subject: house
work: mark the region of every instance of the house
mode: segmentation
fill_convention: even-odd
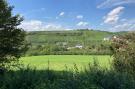
[[[81,45],[77,45],[73,47],[69,47],[67,48],[68,50],[78,48],[78,49],[82,49],[84,47]]]
[[[81,45],[76,45],[75,48],[83,49],[82,48],[84,47]]]

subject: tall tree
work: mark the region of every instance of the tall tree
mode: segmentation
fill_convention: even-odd
[[[18,29],[18,25],[20,25],[23,20],[23,18],[18,15],[13,15],[12,13],[13,7],[8,5],[9,4],[5,1],[7,0],[0,0],[0,67],[7,67],[12,66],[10,65],[16,63],[21,56],[22,55],[26,52],[27,48],[26,40],[25,39],[26,33],[23,29],[19,28]]]

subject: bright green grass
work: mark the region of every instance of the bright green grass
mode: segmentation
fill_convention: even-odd
[[[105,56],[101,55],[103,56],[99,55],[100,56],[94,55],[49,55],[45,56],[39,56],[25,57],[21,58],[22,62],[26,65],[28,65],[28,64],[33,67],[36,67],[38,69],[44,69],[48,68],[48,60],[49,62],[49,68],[53,70],[65,70],[67,65],[68,69],[70,69],[74,68],[74,64],[76,64],[79,69],[83,69],[90,63],[92,64],[94,59],[98,59],[97,60],[100,65],[100,66],[108,68],[110,66],[110,62],[111,58],[110,56]]]

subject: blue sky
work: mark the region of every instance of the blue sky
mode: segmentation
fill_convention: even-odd
[[[13,13],[16,14],[18,13],[22,15],[25,19],[22,23],[21,27],[28,31],[56,30],[68,30],[82,28],[87,28],[99,30],[114,31],[126,31],[135,30],[135,10],[134,12],[135,6],[135,0],[7,0],[9,4],[14,6],[15,7]]]

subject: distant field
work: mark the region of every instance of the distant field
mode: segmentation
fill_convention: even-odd
[[[28,64],[32,67],[37,67],[35,68],[42,70],[40,69],[44,69],[48,68],[48,60],[49,62],[49,68],[55,70],[65,70],[66,68],[66,66],[70,69],[74,68],[74,64],[76,64],[79,69],[83,69],[90,63],[92,64],[94,59],[97,59],[98,63],[99,61],[100,66],[105,67],[106,67],[106,68],[110,66],[111,57],[106,55],[107,56],[98,55],[100,56],[94,55],[47,55],[45,56],[39,56],[25,57],[21,58],[21,60],[25,65],[29,65]]]
[[[110,49],[111,42],[109,41],[105,41],[105,39],[109,40],[110,39],[114,36],[117,35],[124,34],[124,32],[113,32],[101,31],[95,30],[82,29],[78,30],[62,31],[38,31],[28,32],[26,37],[27,41],[31,44],[29,49],[26,54],[29,56],[46,55],[83,55],[107,55],[111,54]]]
[[[43,31],[39,32],[41,31],[36,32],[38,31],[34,32],[29,32],[27,35],[27,40],[32,43],[33,46],[38,45],[44,45],[48,43],[52,45],[56,43],[63,42],[67,42],[69,46],[70,45],[77,44],[77,43],[81,44],[84,40],[84,38],[86,42],[90,42],[92,45],[93,42],[93,44],[97,43],[94,41],[101,41],[106,37],[111,36],[115,34],[119,34],[117,33],[115,33],[103,31],[89,30],[75,30],[71,31]],[[92,43],[91,42],[92,40]]]

